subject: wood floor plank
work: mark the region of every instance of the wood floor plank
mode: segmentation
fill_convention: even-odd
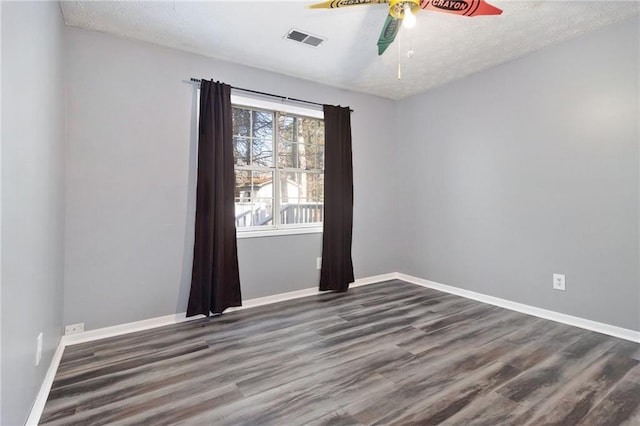
[[[508,425],[516,425],[512,419],[512,413],[520,408],[519,404],[494,392],[492,392],[487,395],[478,399],[472,406],[469,406],[457,413],[447,420],[446,424],[458,426],[485,426]]]
[[[627,376],[626,375],[624,379],[632,381],[636,383],[640,384],[640,365],[636,365],[635,367],[630,370]],[[634,359],[636,358],[631,358]]]
[[[568,347],[527,371],[501,388],[496,391],[506,397],[516,402],[526,401],[530,402],[539,400],[553,391],[566,380],[573,375],[587,367],[609,349],[613,346],[614,342],[608,337],[592,332]]]
[[[621,425],[630,422],[632,418],[637,416],[640,405],[640,384],[634,382],[623,380],[607,395],[605,399],[592,410],[588,414],[580,424],[597,426],[602,425]]]
[[[499,385],[518,375],[520,371],[508,365],[500,363],[490,363],[481,369],[471,370],[443,386],[432,388],[430,384],[427,392],[420,392],[421,398],[408,404],[404,404],[399,410],[394,410],[375,424],[401,425],[420,425],[441,424],[470,404],[476,399],[486,394]]]
[[[608,353],[581,372],[553,398],[543,402],[539,409],[540,414],[528,424],[537,425],[541,424],[552,425],[579,424],[595,406],[601,402],[609,390],[634,367],[638,365],[638,361],[623,355]]]
[[[292,301],[284,302],[66,347],[40,422],[47,425],[303,425],[525,425],[640,425],[640,345],[395,280],[351,289],[346,293],[326,293]]]

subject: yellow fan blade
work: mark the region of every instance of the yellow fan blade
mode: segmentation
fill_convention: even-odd
[[[389,0],[330,0],[321,3],[313,4],[306,7],[309,8],[339,8],[344,7],[365,5],[378,4],[384,4],[389,2]]]

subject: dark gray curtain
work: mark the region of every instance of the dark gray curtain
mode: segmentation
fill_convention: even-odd
[[[330,290],[341,292],[347,291],[349,284],[354,281],[353,265],[351,252],[353,220],[353,183],[352,150],[350,115],[350,108],[336,106],[324,105],[325,143],[324,196],[324,210],[322,260],[319,289],[323,291]]]
[[[241,305],[241,297],[237,253],[234,198],[235,184],[232,133],[232,109],[230,97],[231,87],[223,83],[201,80],[198,150],[198,162],[194,253],[191,286],[187,311],[187,317],[199,314],[222,313],[226,308]]]

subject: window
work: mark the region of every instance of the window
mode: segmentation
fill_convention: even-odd
[[[320,111],[288,106],[283,113],[283,105],[247,98],[232,96],[233,108],[233,140],[236,184],[235,195],[236,228],[239,236],[263,235],[320,231],[323,217],[324,169],[324,122]]]

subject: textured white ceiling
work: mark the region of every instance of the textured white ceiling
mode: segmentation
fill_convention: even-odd
[[[186,2],[178,1],[149,2],[141,1],[119,2],[75,1],[61,3],[67,25],[115,34],[201,54],[334,86],[393,99],[400,99],[513,59],[544,47],[638,14],[640,10],[640,3],[636,1],[487,1],[505,11],[499,16],[482,16],[470,18],[421,10],[415,27],[410,30],[402,29],[395,42],[383,56],[378,56],[376,43],[388,10],[386,5],[362,6],[329,10],[304,8],[315,1],[270,2],[272,1],[241,1]],[[318,49],[282,39],[291,27],[328,38]],[[402,62],[402,80],[397,79],[398,58]],[[415,52],[411,59],[406,54],[410,48]]]

